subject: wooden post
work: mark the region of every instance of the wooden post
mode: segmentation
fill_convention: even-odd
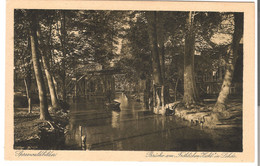
[[[83,80],[82,78],[83,82],[83,86],[82,84],[83,88],[82,91],[84,99],[85,97],[86,99],[85,91],[86,87],[85,89],[85,76]]]
[[[161,98],[162,110],[164,110],[164,85],[162,85],[161,88]]]
[[[112,79],[112,88],[113,98],[115,98],[115,80],[113,75],[111,75]]]
[[[76,98],[77,96],[77,81],[75,81],[75,94],[74,94]]]
[[[79,126],[80,138],[82,135],[82,126]]]
[[[31,113],[32,109],[31,100],[31,96],[29,91],[29,87],[27,83],[26,78],[24,78],[24,82],[26,91],[26,95],[28,103],[28,113]]]
[[[88,92],[88,80],[85,80],[84,89],[84,95],[86,98],[87,100]]]
[[[156,104],[156,85],[154,84],[154,80],[153,83],[153,110],[155,108]]]

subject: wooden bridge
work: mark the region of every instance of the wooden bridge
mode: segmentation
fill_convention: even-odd
[[[95,97],[105,99],[103,98],[112,99],[115,97],[115,83],[114,74],[116,74],[120,72],[121,71],[114,69],[109,70],[91,71],[86,71],[83,75],[76,77],[72,78],[71,80],[67,86],[67,90],[68,94],[74,98],[84,98],[88,99],[91,97]]]

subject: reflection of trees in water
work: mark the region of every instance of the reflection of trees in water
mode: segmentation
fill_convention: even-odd
[[[113,149],[119,150],[123,150],[123,146],[122,141],[116,141],[113,145]]]
[[[170,121],[174,120],[173,119],[173,117],[171,116],[156,116],[154,119],[156,130],[158,130],[162,131],[161,133],[163,138],[167,139],[170,135],[171,131],[171,126],[168,125],[172,123]]]
[[[78,134],[80,134],[78,129],[79,127],[79,125],[77,123],[76,114],[70,114],[69,125],[67,126],[68,132],[66,134],[65,141],[67,145],[71,145],[76,144],[78,145],[79,140],[81,140],[81,136]],[[78,104],[75,104],[71,106],[71,110],[76,111],[80,110]]]
[[[74,124],[76,123],[71,123],[66,127],[68,128],[68,132],[66,133],[65,142],[68,145],[73,145],[77,144],[75,145],[79,146],[81,145],[81,137],[79,129],[79,126],[77,125]]]
[[[155,116],[154,118],[156,129],[156,130],[160,129],[164,130],[165,126],[165,117],[163,116]]]
[[[82,136],[86,136],[87,139],[87,130],[86,126],[82,126],[76,123],[77,121],[77,120],[75,116],[71,116],[70,119],[70,123],[66,127],[68,131],[66,134],[65,139],[65,144],[67,145],[81,147],[82,145]]]
[[[119,117],[119,112],[115,111],[112,111],[112,117],[111,124],[112,128],[119,128],[119,124],[120,118],[119,120],[120,115]]]

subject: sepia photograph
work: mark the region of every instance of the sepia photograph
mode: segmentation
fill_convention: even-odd
[[[243,59],[243,13],[197,12],[124,11],[66,10],[27,10],[19,9],[14,11],[14,149],[58,149],[119,150],[163,150],[220,151],[242,151],[242,125]]]
[[[246,27],[245,11],[241,10],[195,10],[187,9],[181,10],[119,9],[43,8],[21,8],[12,8],[13,26],[12,57],[6,57],[12,63],[11,70],[12,92],[8,92],[12,97],[10,108],[12,120],[10,143],[15,156],[31,156],[26,153],[46,156],[51,155],[55,152],[103,152],[108,153],[119,152],[144,152],[143,157],[148,158],[160,157],[165,158],[217,158],[232,159],[237,158],[236,154],[254,153],[254,148],[248,149],[247,143],[253,143],[254,131],[248,134],[248,113],[254,118],[253,110],[246,106],[250,103],[253,109],[253,101],[247,101],[254,83],[247,78],[253,79],[250,74],[245,78],[245,70],[254,66],[252,62],[254,56],[245,51],[249,44]],[[164,155],[171,152],[177,152],[169,156]]]

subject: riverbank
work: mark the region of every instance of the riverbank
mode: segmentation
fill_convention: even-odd
[[[60,109],[56,111],[52,111],[52,109],[48,109],[52,118],[52,121],[40,120],[39,117],[39,107],[33,105],[32,113],[28,114],[27,108],[14,108],[14,149],[61,149],[64,145],[65,139],[64,134],[66,131],[66,126],[68,123],[68,114],[65,110]]]
[[[225,114],[217,113],[213,113],[212,111],[214,107],[215,103],[216,102],[205,102],[204,104],[191,106],[187,108],[182,104],[180,104],[176,107],[174,115],[187,121],[194,125],[201,125],[202,127],[213,128],[242,128],[242,100],[238,99],[231,99],[226,106],[226,111],[230,114],[227,116],[223,115]]]
[[[179,101],[167,104],[166,105],[166,110],[162,110],[159,106],[159,110],[154,112],[156,114],[169,115],[173,115],[183,120],[190,122],[191,125],[199,125],[205,128],[205,127],[214,129],[215,128],[228,128],[233,127],[238,128],[242,128],[242,99],[237,98],[233,96],[231,96],[228,102],[227,102],[225,114],[220,112],[221,113],[214,113],[213,110],[214,106],[216,102],[216,96],[212,96],[207,99],[206,99],[201,103],[195,105],[191,105],[187,108],[184,104]],[[135,94],[131,95],[127,95],[129,99],[134,101],[141,102],[140,98],[144,98],[139,95],[133,95]]]
[[[66,136],[66,145],[71,150],[80,150],[81,146],[82,136],[86,136],[86,142],[89,150],[106,150],[143,151],[189,151],[232,152],[242,152],[242,130],[237,128],[222,128],[214,129],[192,124],[188,121],[173,115],[169,116],[163,116],[155,114],[150,110],[145,108],[141,102],[137,102],[133,100],[128,100],[123,94],[117,94],[116,100],[120,102],[120,112],[116,111],[105,111],[104,109],[98,101],[95,103],[91,101],[87,102],[76,102],[71,104],[69,131]]]

